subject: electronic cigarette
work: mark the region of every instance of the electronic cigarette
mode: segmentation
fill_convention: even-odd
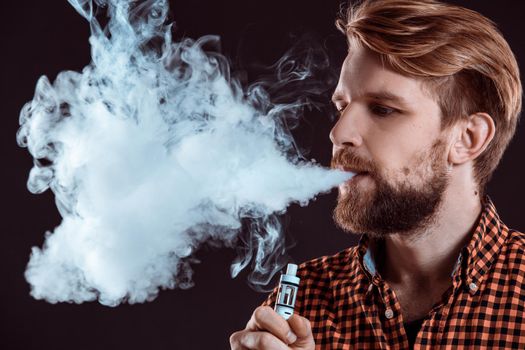
[[[300,280],[296,275],[297,271],[297,265],[293,264],[288,264],[286,274],[281,275],[277,297],[274,310],[285,319],[289,318],[293,315],[297,292],[299,286]]]

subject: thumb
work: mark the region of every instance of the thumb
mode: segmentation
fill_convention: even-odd
[[[310,321],[303,317],[296,314],[293,314],[288,320],[291,329],[295,334],[297,336],[297,340],[292,344],[290,344],[292,349],[303,350],[313,350],[315,346]]]

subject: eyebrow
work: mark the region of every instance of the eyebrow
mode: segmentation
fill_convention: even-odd
[[[409,105],[405,98],[399,96],[387,91],[381,90],[380,91],[370,92],[366,92],[357,98],[364,98],[381,101],[386,101],[395,103],[404,106]],[[336,91],[333,95],[331,100],[335,104],[340,101],[345,100],[345,96],[341,93]]]

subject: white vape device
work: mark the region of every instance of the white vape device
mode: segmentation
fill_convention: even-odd
[[[293,315],[297,292],[299,286],[300,280],[296,275],[297,271],[297,265],[293,264],[288,264],[286,274],[281,275],[277,297],[275,304],[274,310],[285,319],[289,318]]]

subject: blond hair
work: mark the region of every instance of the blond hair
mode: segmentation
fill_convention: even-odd
[[[442,126],[447,127],[475,113],[484,112],[492,117],[496,126],[495,136],[487,148],[474,162],[475,178],[482,192],[492,175],[515,131],[521,109],[522,89],[517,62],[508,44],[493,22],[475,11],[433,0],[365,0],[350,8],[336,23],[337,27],[347,35],[350,47],[357,42],[376,53],[397,72],[405,75],[423,78],[426,84],[434,94],[443,114]]]

